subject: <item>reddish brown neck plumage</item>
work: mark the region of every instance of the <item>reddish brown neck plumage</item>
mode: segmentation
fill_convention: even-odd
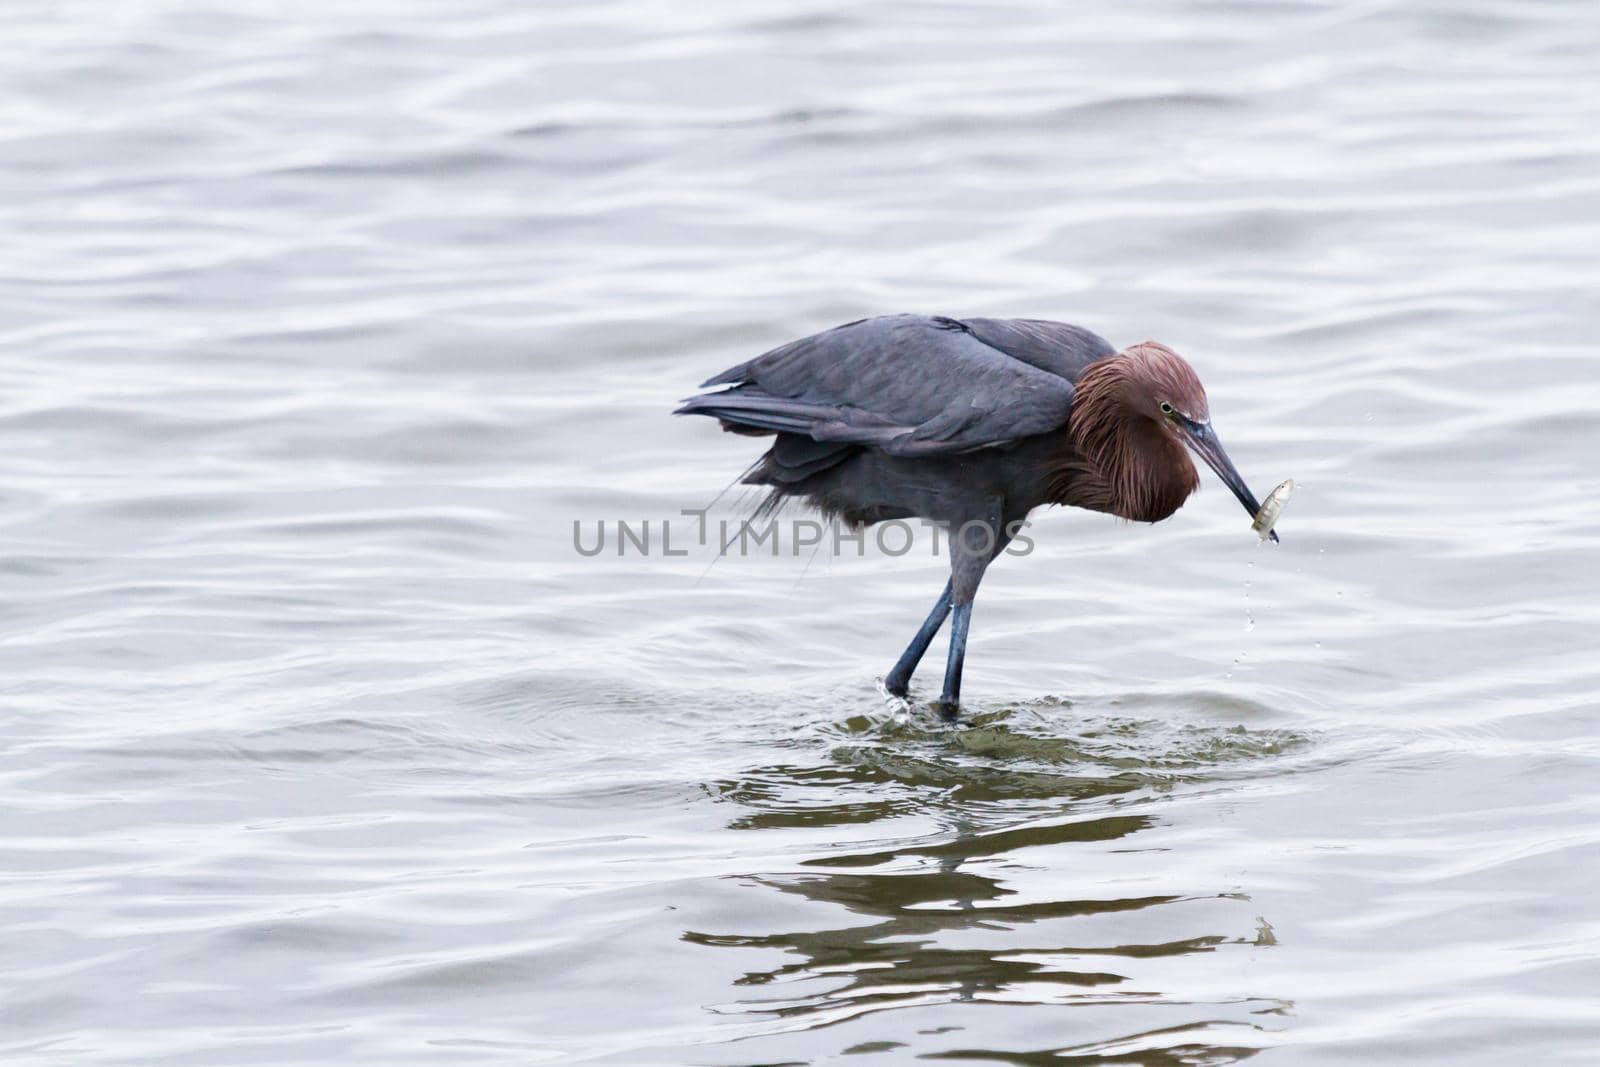
[[[1170,517],[1199,486],[1199,477],[1187,451],[1160,413],[1160,404],[1167,400],[1187,416],[1203,421],[1208,417],[1203,389],[1187,364],[1167,347],[1149,341],[1090,365],[1078,378],[1068,433],[1090,476],[1074,486],[1061,481],[1061,502],[1093,508],[1135,521],[1154,522]]]

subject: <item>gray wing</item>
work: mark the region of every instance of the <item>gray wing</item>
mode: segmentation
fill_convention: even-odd
[[[1115,354],[1115,349],[1102,337],[1082,327],[1048,320],[968,318],[962,321],[979,340],[1017,359],[1075,382],[1082,371],[1091,363]]]
[[[1104,341],[1078,328],[1029,320],[960,320],[899,314],[862,320],[784,345],[708,380],[703,387],[727,386],[731,388],[690,398],[678,412],[710,414],[731,427],[803,435],[817,441],[868,445],[898,456],[950,454],[993,446],[1061,427],[1070,415],[1075,373],[1090,361],[1084,354],[1112,350]],[[1056,351],[1063,339],[1070,342],[1065,353]]]

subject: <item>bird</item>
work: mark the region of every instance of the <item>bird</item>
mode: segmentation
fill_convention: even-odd
[[[888,693],[905,699],[913,673],[948,617],[952,622],[942,692],[932,706],[945,720],[956,720],[973,605],[983,575],[1037,507],[1069,505],[1151,524],[1172,516],[1201,484],[1190,451],[1205,462],[1253,517],[1261,508],[1214,432],[1205,389],[1189,362],[1167,345],[1150,340],[1119,350],[1087,328],[1049,320],[895,314],[864,318],[785,344],[707,379],[674,413],[710,416],[735,434],[773,437],[769,449],[743,474],[742,483],[769,488],[758,514],[797,500],[854,529],[889,520],[919,518],[951,529],[951,575],[932,610],[882,682]]]

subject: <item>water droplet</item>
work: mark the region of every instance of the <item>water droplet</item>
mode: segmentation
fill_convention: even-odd
[[[1251,579],[1247,575],[1243,585],[1243,591],[1245,622],[1245,632],[1253,631],[1255,623],[1250,602]],[[1253,570],[1254,561],[1247,561],[1247,570]]]

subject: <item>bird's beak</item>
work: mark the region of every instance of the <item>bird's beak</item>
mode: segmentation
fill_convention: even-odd
[[[1262,507],[1237,470],[1208,422],[1196,422],[1186,419],[1178,418],[1179,430],[1189,447],[1205,461],[1231,491],[1254,519]],[[1267,535],[1276,543],[1279,539],[1274,529]]]

